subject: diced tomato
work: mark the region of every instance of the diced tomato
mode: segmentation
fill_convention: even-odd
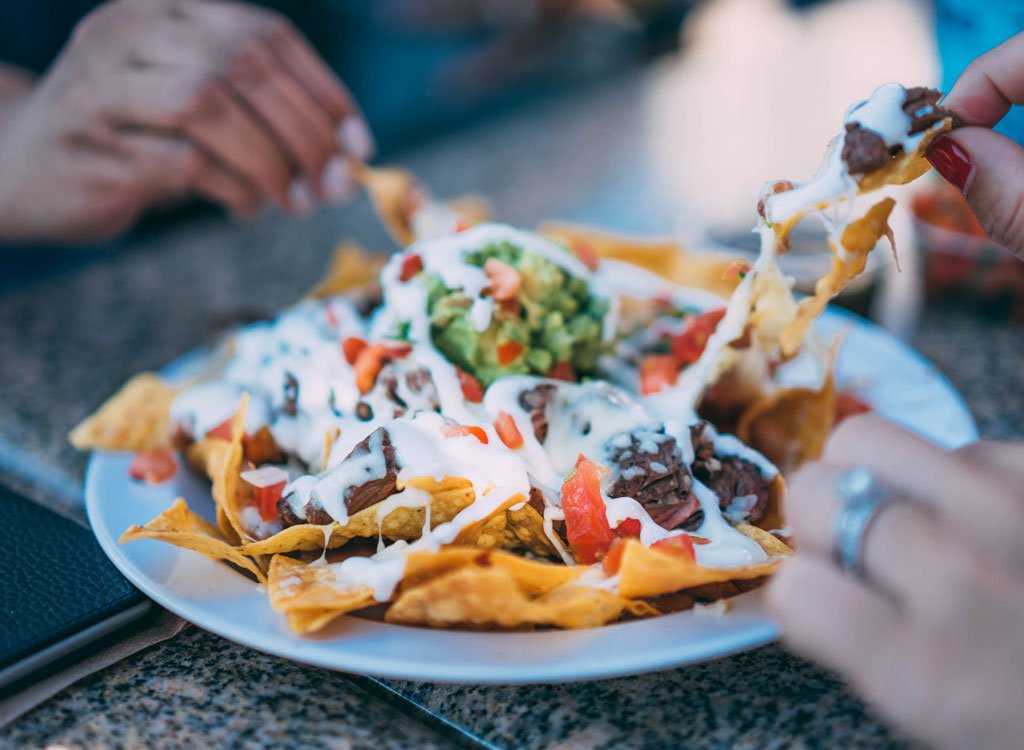
[[[484,395],[483,387],[477,379],[472,375],[464,371],[461,368],[455,367],[458,376],[463,395],[466,400],[473,403],[478,403],[482,402]]]
[[[725,315],[725,308],[711,311],[689,318],[682,333],[672,337],[672,344],[673,350],[681,366],[685,366],[697,361],[703,353],[709,338]]]
[[[642,527],[640,521],[634,518],[627,518],[618,525],[615,530],[616,534],[621,537],[639,537],[641,532]]]
[[[476,426],[468,426],[462,425],[450,424],[444,426],[443,430],[445,437],[473,436],[483,444],[489,444],[489,439],[486,432],[482,427]]]
[[[513,362],[521,355],[524,350],[524,346],[518,342],[508,341],[498,345],[497,350],[497,360],[499,365],[504,366]]]
[[[600,258],[590,245],[590,244],[582,240],[575,240],[572,244],[572,250],[579,260],[592,272],[597,271],[600,263]]]
[[[413,349],[412,344],[408,342],[391,340],[384,343],[386,357],[392,359],[400,359],[409,355]]]
[[[177,466],[172,449],[166,446],[159,446],[154,448],[136,453],[129,468],[129,476],[134,479],[146,482],[150,484],[159,484],[173,477],[177,471]]]
[[[739,280],[744,278],[752,269],[751,265],[746,260],[740,259],[735,259],[726,268],[722,275],[722,280]]]
[[[871,412],[873,408],[867,403],[856,395],[847,391],[839,391],[836,396],[836,400],[834,410],[834,417],[837,424],[847,418],[856,415]]]
[[[639,386],[641,394],[645,395],[652,394],[674,385],[677,381],[680,368],[679,362],[675,356],[670,354],[663,355],[653,354],[645,356],[641,361],[639,368]]]
[[[229,417],[211,429],[206,433],[206,437],[212,438],[216,438],[228,441],[232,440],[232,417]]]
[[[253,493],[254,499],[260,513],[262,520],[266,522],[272,521],[278,517],[277,503],[282,496],[286,482],[282,482],[264,487],[253,487]]]
[[[343,354],[350,365],[354,364],[360,352],[369,344],[362,338],[353,336],[345,338],[342,343]]]
[[[360,351],[355,360],[354,367],[356,384],[362,394],[372,390],[385,359],[387,352],[384,344],[376,343],[365,347]]]
[[[567,538],[581,563],[591,564],[601,559],[609,550],[616,537],[607,520],[604,501],[600,491],[600,476],[598,467],[593,461],[581,456],[574,472],[567,477],[562,486],[562,507],[565,517]]]
[[[497,434],[502,441],[509,449],[514,450],[520,448],[524,443],[524,439],[513,418],[506,411],[499,411],[494,424]]]
[[[694,543],[688,534],[683,533],[678,535],[665,538],[656,542],[651,545],[651,549],[653,549],[686,559],[692,562],[695,560]]]
[[[419,273],[423,271],[423,262],[421,256],[414,254],[408,254],[403,257],[399,278],[401,282],[407,282]]]
[[[518,271],[511,265],[495,258],[488,258],[484,265],[484,270],[490,281],[490,293],[495,300],[501,302],[515,299],[519,293],[522,283],[522,278]]]
[[[572,366],[567,362],[563,361],[556,364],[548,373],[548,377],[555,379],[573,382],[577,381],[577,376]]]
[[[607,575],[614,575],[618,573],[621,565],[624,550],[626,546],[625,540],[620,538],[615,540],[602,561],[603,568]]]
[[[473,225],[469,222],[460,218],[456,223],[455,228],[455,233],[460,233],[472,228]]]

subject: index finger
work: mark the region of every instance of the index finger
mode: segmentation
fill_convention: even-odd
[[[965,69],[941,104],[959,115],[965,125],[991,127],[998,123],[1009,110],[1011,106],[1024,104],[1024,32],[1017,34],[975,60]]]

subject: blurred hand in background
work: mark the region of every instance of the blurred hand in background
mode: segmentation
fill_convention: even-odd
[[[285,18],[271,11],[242,4],[193,0],[119,0],[101,6],[81,21],[64,50],[38,82],[14,70],[0,71],[0,240],[96,240],[117,235],[150,206],[198,195],[220,204],[239,216],[251,216],[267,203],[298,214],[310,210],[316,200],[343,203],[353,190],[348,158],[367,159],[375,146],[361,113],[344,86]]]

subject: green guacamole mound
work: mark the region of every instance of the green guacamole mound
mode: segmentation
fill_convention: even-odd
[[[568,363],[578,376],[592,373],[605,347],[602,339],[603,319],[608,309],[608,301],[592,295],[586,281],[571,275],[544,257],[505,241],[492,243],[466,256],[467,263],[480,267],[491,257],[510,265],[520,273],[522,284],[514,304],[496,304],[491,322],[483,333],[476,330],[471,314],[472,300],[460,290],[448,289],[437,274],[423,274],[421,279],[428,289],[428,308],[434,345],[454,364],[477,378],[485,387],[500,376],[516,374],[547,375],[559,363]],[[508,356],[510,341],[523,347],[510,362],[499,363],[499,349]]]

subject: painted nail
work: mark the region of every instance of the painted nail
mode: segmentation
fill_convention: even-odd
[[[288,191],[288,198],[292,213],[301,216],[309,215],[315,207],[315,199],[311,187],[305,178],[295,178],[290,185]]]
[[[366,160],[371,156],[375,149],[373,138],[365,122],[360,117],[348,116],[340,125],[338,131],[339,144],[351,155],[362,160]]]
[[[351,169],[347,160],[340,155],[336,155],[327,162],[321,174],[321,182],[326,200],[330,203],[338,205],[347,202],[352,196],[354,186]]]
[[[940,136],[927,148],[926,157],[935,169],[949,182],[959,189],[963,195],[967,193],[974,176],[974,166],[969,155],[956,141],[946,136]]]

